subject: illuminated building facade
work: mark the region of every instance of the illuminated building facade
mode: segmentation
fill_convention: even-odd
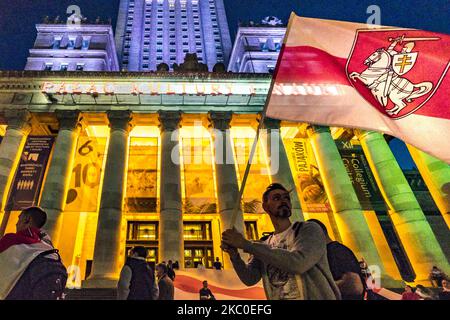
[[[223,0],[121,0],[116,31],[116,45],[118,52],[121,69],[129,71],[155,71],[158,65],[165,63],[173,71],[173,64],[182,64],[187,53],[196,53],[200,63],[206,64],[210,72],[216,63],[228,64],[232,45]]]
[[[214,258],[219,257],[228,271],[231,267],[226,255],[220,250],[220,233],[231,225],[230,220],[260,117],[270,86],[270,67],[278,55],[284,28],[276,26],[240,28],[228,70],[237,73],[119,72],[110,26],[81,24],[77,29],[68,25],[37,25],[38,36],[24,72],[0,72],[0,235],[14,230],[20,210],[31,205],[40,205],[48,214],[47,229],[69,270],[77,275],[75,286],[104,288],[116,286],[119,271],[131,246],[143,245],[149,249],[148,262],[178,261],[182,270],[193,270],[200,263],[211,269]],[[257,239],[273,229],[270,220],[261,208],[261,195],[271,182],[281,182],[292,191],[293,220],[319,219],[328,227],[331,237],[351,247],[358,257],[377,267],[386,286],[402,286],[400,279],[425,281],[431,266],[437,265],[448,272],[450,209],[447,187],[450,181],[450,169],[447,165],[413,148],[409,150],[421,173],[403,173],[383,136],[379,133],[339,128],[327,128],[266,119],[239,210],[236,227],[250,239]],[[116,38],[121,68],[133,71],[152,71],[161,63],[183,62],[185,53],[194,52],[211,69],[216,62],[227,63],[231,45],[222,0],[129,1],[121,1]],[[188,45],[184,44],[184,15],[188,16]],[[106,71],[93,73],[53,71],[76,71],[79,63],[84,63],[83,71]],[[176,38],[171,45],[171,28],[175,28]],[[163,26],[163,34],[159,38],[158,24]],[[198,25],[200,29],[199,46],[196,42]]]

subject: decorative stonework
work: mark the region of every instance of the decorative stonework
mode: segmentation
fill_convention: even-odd
[[[32,130],[31,129],[31,116],[30,112],[25,109],[8,109],[6,110],[5,111],[5,116],[8,126],[8,128],[24,131],[22,132],[27,133]]]
[[[312,125],[308,125],[306,129],[307,132],[310,136],[314,134],[327,133],[331,133],[330,128],[326,126]]]
[[[173,68],[174,72],[180,72],[178,73],[189,72],[208,72],[208,66],[205,64],[198,62],[198,58],[196,53],[186,53],[185,59],[184,62],[179,65],[175,63],[173,64]]]
[[[351,140],[355,135],[355,133],[353,129],[349,128],[338,128],[334,134],[333,132],[333,135],[335,139],[346,140]]]
[[[161,132],[168,131],[173,131],[180,128],[180,124],[182,117],[182,112],[178,111],[158,111],[160,126],[160,128]]]
[[[208,119],[212,125],[214,129],[216,129],[224,131],[229,129],[231,120],[232,120],[233,114],[232,112],[220,112],[210,111],[208,114]]]
[[[82,120],[83,118],[81,112],[78,110],[56,110],[55,113],[58,120],[60,126],[60,130],[70,130],[81,129],[82,125]]]
[[[263,124],[265,129],[280,129],[281,120],[274,119],[265,117],[263,121],[264,122]]]
[[[353,130],[356,137],[360,140],[364,139],[373,132],[369,131],[367,131],[360,129],[355,129]]]

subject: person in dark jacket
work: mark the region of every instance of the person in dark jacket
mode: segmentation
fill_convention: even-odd
[[[439,300],[450,300],[450,285],[448,280],[444,279],[443,279],[441,283],[442,287],[441,291],[437,294],[439,295]]]
[[[216,257],[216,261],[214,262],[213,266],[215,270],[221,270],[223,268],[222,264],[219,259],[220,258]]]
[[[66,268],[62,263],[59,255],[53,246],[49,237],[42,229],[47,221],[47,215],[45,211],[38,207],[28,207],[23,210],[19,216],[16,226],[16,233],[8,233],[0,239],[0,300],[53,300],[62,299],[64,295],[64,290],[67,280],[67,272]]]
[[[400,300],[420,300],[420,296],[414,292],[414,290],[411,286],[407,285],[405,286],[405,290],[402,294],[402,299]]]
[[[175,273],[173,266],[173,264],[172,260],[169,260],[167,264],[167,274],[172,281],[176,280],[175,279],[176,274]]]
[[[203,281],[203,286],[200,290],[199,292],[200,300],[216,300],[215,297],[211,291],[208,287],[208,283],[205,279],[205,281]]]
[[[174,300],[174,289],[173,282],[170,278],[167,273],[168,269],[166,264],[161,263],[156,266],[156,270],[158,279],[159,295],[158,300]]]
[[[147,249],[141,246],[137,246],[132,248],[123,268],[121,272],[118,284],[118,300],[155,300],[158,298],[159,290],[155,280],[154,272],[153,271],[146,261],[147,253]]]

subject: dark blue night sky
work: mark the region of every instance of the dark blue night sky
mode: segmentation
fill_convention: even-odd
[[[385,0],[381,1],[371,0],[252,0],[224,0],[227,12],[232,39],[234,39],[239,21],[253,21],[258,22],[266,16],[274,15],[286,22],[291,11],[295,11],[298,15],[311,17],[359,22],[366,22],[369,15],[366,11],[369,5],[378,5],[381,10],[381,25],[415,28],[445,33],[450,33],[450,0]],[[29,49],[33,44],[36,35],[35,24],[40,23],[45,16],[67,18],[66,11],[68,6],[74,4],[80,7],[83,15],[94,21],[97,16],[104,18],[112,18],[113,26],[115,26],[119,0],[22,0],[18,1],[0,0],[0,70],[20,70],[24,68]],[[400,165],[405,169],[412,167],[412,161],[399,157]],[[406,148],[403,143],[394,142],[396,155],[404,153],[402,148]]]
[[[252,20],[256,22],[269,15],[277,16],[286,22],[291,11],[295,11],[299,15],[310,17],[361,22],[365,22],[369,16],[366,12],[368,5],[379,5],[381,10],[381,24],[385,25],[416,28],[446,33],[450,33],[450,0],[385,0],[381,1],[371,0],[242,0],[224,0],[225,2],[230,29],[233,40],[237,29],[238,22]],[[45,16],[66,18],[66,8],[72,4],[80,6],[83,15],[93,20],[98,16],[105,18],[111,17],[115,26],[119,0],[24,0],[16,1],[0,0],[0,70],[20,70],[24,68],[28,53],[28,49],[32,47],[36,33],[35,24],[40,23]]]

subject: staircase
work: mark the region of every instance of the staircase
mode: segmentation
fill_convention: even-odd
[[[86,288],[82,289],[65,289],[65,300],[116,300],[117,294],[117,289],[90,288]]]

